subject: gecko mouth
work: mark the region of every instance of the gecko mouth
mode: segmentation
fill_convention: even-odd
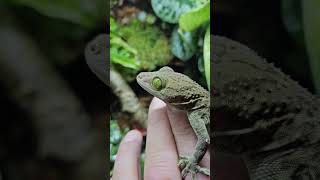
[[[253,128],[245,128],[243,129],[228,130],[222,131],[217,131],[213,132],[214,137],[232,136],[242,135],[244,134],[248,134],[253,132],[257,129]]]

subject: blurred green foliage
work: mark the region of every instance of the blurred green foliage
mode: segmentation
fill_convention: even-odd
[[[68,21],[81,25],[88,28],[95,27],[97,22],[102,19],[105,15],[105,9],[107,9],[107,3],[103,0],[93,0],[89,1],[85,0],[54,0],[56,1],[48,0],[6,0],[17,5],[20,5],[30,7],[34,9],[40,13],[49,17],[62,19]]]
[[[144,24],[140,23],[140,21],[134,20],[128,26],[123,26],[120,30],[122,36],[128,43],[128,44],[136,49],[138,53],[137,56],[137,60],[140,65],[140,70],[145,70],[149,71],[153,70],[158,66],[163,66],[169,63],[172,58],[172,55],[170,49],[168,40],[164,34],[159,28],[154,25]]]
[[[94,1],[77,0],[63,1],[59,0],[55,1],[41,0],[6,0],[1,2],[0,8],[1,10],[1,18],[2,22],[6,21],[12,24],[18,25],[21,30],[25,32],[37,42],[41,51],[54,63],[59,66],[63,66],[82,59],[84,48],[88,40],[98,32],[104,31],[106,22],[105,15],[107,4],[104,0],[92,0]]]
[[[110,152],[109,156],[110,160],[110,178],[112,175],[112,171],[118,150],[120,143],[124,136],[128,133],[129,129],[130,128],[121,129],[118,124],[116,120],[111,120],[110,123]],[[142,173],[143,175],[144,165],[145,155],[144,151],[141,155],[140,160],[140,165]]]
[[[210,91],[210,66],[211,68],[210,63],[211,65],[210,60],[211,60],[210,57],[210,50],[211,52],[210,43],[211,45],[210,41],[211,37],[210,28],[209,26],[208,28],[205,35],[204,42],[204,47],[203,54],[204,60],[205,74],[207,82],[208,88]]]
[[[186,61],[190,59],[196,54],[197,50],[197,33],[189,32],[183,32],[176,28],[177,29],[173,30],[171,37],[171,49],[173,54],[179,59],[183,61]]]
[[[303,17],[304,32],[305,42],[308,54],[312,72],[313,76],[313,80],[316,91],[318,94],[320,91],[320,1],[318,0],[309,0],[305,1],[302,1]]]
[[[206,39],[207,45],[204,45],[205,40],[204,37],[206,32],[210,32],[210,0],[152,0],[151,3],[154,11],[157,16],[162,20],[166,22],[179,25],[172,31],[170,43],[171,51],[177,58],[183,61],[187,61],[195,57],[198,59],[198,69],[203,75],[206,79],[208,87],[210,84],[210,46],[208,49],[208,42],[210,45],[210,36]],[[206,53],[203,51],[207,51]]]
[[[286,29],[288,32],[298,44],[303,44],[304,42],[303,26],[302,15],[301,0],[282,0],[282,9],[281,9],[283,21]]]
[[[178,23],[179,19],[181,15],[182,14],[189,11],[195,7],[196,7],[197,4],[196,1],[192,0],[151,0],[151,4],[154,11],[157,16],[162,20],[166,22],[175,24]]]
[[[110,167],[113,167],[116,157],[117,152],[121,141],[125,135],[129,130],[129,128],[121,129],[120,128],[116,120],[110,120],[110,155],[109,153],[110,159]],[[110,176],[112,176],[112,169],[114,168],[111,168],[110,171]]]
[[[119,0],[110,0],[110,7],[111,9],[118,4]]]
[[[111,17],[110,18],[110,57],[111,63],[118,64],[119,64],[127,68],[130,68],[135,70],[139,70],[139,63],[140,62],[136,61],[138,53],[136,49],[131,46],[121,37],[121,33],[119,33],[120,29],[117,24],[115,20]]]
[[[185,13],[181,14],[181,16],[179,19],[179,27],[184,31],[192,31],[198,28],[203,24],[209,21],[210,19],[210,2],[209,0],[201,2],[204,3],[191,10]]]
[[[286,29],[292,38],[301,50],[302,51],[306,50],[309,58],[309,62],[313,77],[313,83],[318,94],[320,91],[320,1],[316,0],[310,0],[306,1],[298,0],[282,0],[282,15],[284,24]],[[295,68],[298,69],[299,67]]]
[[[158,66],[163,66],[169,63],[172,58],[172,56],[169,45],[169,42],[165,35],[159,28],[154,25],[134,20],[127,25],[118,25],[116,21],[112,18],[110,18],[110,43],[111,63],[113,63],[115,68],[120,71],[123,76],[126,80],[131,81],[135,79],[135,76],[139,71],[144,70],[149,71],[153,70]]]

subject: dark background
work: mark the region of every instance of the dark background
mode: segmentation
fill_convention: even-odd
[[[89,1],[24,1],[0,1],[0,37],[1,41],[0,50],[0,112],[1,116],[0,131],[0,179],[21,180],[44,179],[48,180],[77,179],[105,179],[108,172],[108,149],[106,131],[108,124],[108,89],[90,70],[86,63],[84,55],[84,49],[87,43],[97,35],[106,32],[108,2],[99,0]]]

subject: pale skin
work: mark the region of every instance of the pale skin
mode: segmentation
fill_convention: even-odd
[[[139,131],[133,130],[128,133],[120,145],[113,171],[113,180],[122,180],[129,179],[138,180],[142,175],[146,180],[169,179],[181,179],[181,172],[177,165],[179,158],[178,154],[191,154],[197,142],[197,138],[191,126],[188,121],[185,112],[174,110],[168,107],[164,102],[157,98],[154,98],[149,108],[148,125],[146,148],[146,154],[144,175],[139,174],[139,158],[141,149],[142,137]],[[208,151],[200,163],[201,168],[202,167],[210,168],[210,154]],[[208,176],[198,173],[196,177],[200,180],[210,180]],[[185,179],[192,179],[190,174]]]

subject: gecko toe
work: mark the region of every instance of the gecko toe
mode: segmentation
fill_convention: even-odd
[[[179,162],[178,161],[178,166],[180,169],[184,169],[188,163],[189,161],[188,162],[188,157],[182,156],[181,155]]]
[[[182,178],[184,178],[189,174],[191,174],[193,180],[195,180],[197,179],[196,176],[197,173],[201,173],[205,175],[210,176],[210,172],[209,170],[205,168],[201,168],[200,166],[195,163],[191,161],[190,161],[188,157],[180,157],[180,159],[178,165],[181,170],[182,170],[181,173]]]

